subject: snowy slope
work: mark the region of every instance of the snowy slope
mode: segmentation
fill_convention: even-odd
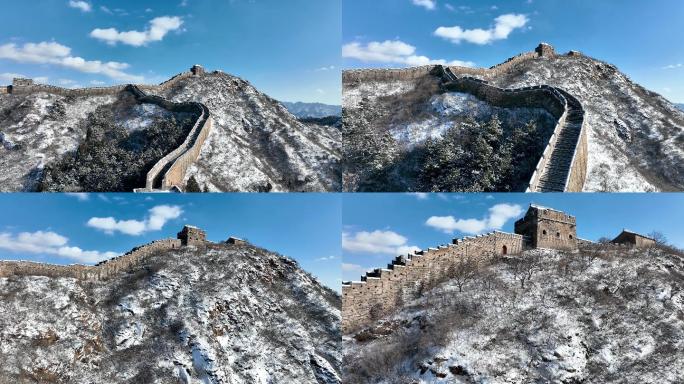
[[[279,103],[255,89],[246,81],[218,72],[214,72],[180,81],[160,95],[178,101],[200,101],[208,106],[214,120],[214,126],[202,149],[199,159],[187,174],[187,178],[194,176],[203,190],[217,191],[337,191],[341,189],[341,134],[338,128],[300,122]],[[0,177],[0,191],[30,191],[36,189],[44,165],[59,159],[67,152],[76,150],[84,138],[87,128],[84,123],[86,116],[102,105],[112,104],[114,108],[133,108],[127,115],[119,117],[116,122],[129,130],[143,129],[157,118],[164,117],[164,111],[155,106],[145,105],[131,106],[128,98],[119,96],[67,97],[43,93],[24,95],[0,94],[0,165],[5,171]]]
[[[201,77],[184,79],[162,95],[175,101],[200,101],[210,109],[214,122],[214,126],[202,149],[199,159],[186,177],[194,176],[202,188],[206,186],[210,191],[340,191],[341,177],[339,168],[341,139],[339,129],[301,123],[278,102],[257,90],[246,81],[220,72],[215,72]]]
[[[24,277],[0,278],[0,382],[85,383],[135,382],[146,383],[338,383],[341,360],[339,324],[340,314],[340,299],[338,294],[322,286],[290,259],[249,245],[223,245],[200,248],[187,248],[153,255],[138,269],[104,282],[84,282],[68,278]]]
[[[584,191],[618,191],[625,192],[656,191],[680,191],[684,189],[684,113],[662,97],[636,84],[612,65],[584,56],[569,56],[561,55],[554,58],[543,58],[524,61],[498,76],[485,78],[492,84],[504,88],[514,88],[545,84],[564,89],[580,100],[587,111],[586,119],[589,139],[588,176],[584,187]],[[396,138],[398,133],[404,137],[417,129],[424,133],[409,139],[413,145],[419,144],[427,136],[439,135],[447,125],[453,124],[449,110],[434,109],[435,103],[442,94],[438,78],[427,73],[421,77],[410,76],[412,69],[406,69],[391,77],[389,72],[383,75],[385,80],[366,80],[360,71],[360,81],[352,70],[346,77],[343,86],[344,132],[362,132],[364,137],[378,138],[368,143],[369,151],[378,153],[383,162],[378,169],[399,159],[405,143],[397,143],[382,137],[386,134]],[[464,97],[452,97],[448,106],[452,110],[479,115],[483,108]],[[345,189],[353,189],[363,170],[353,169],[353,163],[348,173],[345,169]],[[345,142],[353,142],[355,138],[344,135]]]
[[[401,383],[650,383],[681,383],[684,364],[684,257],[667,251],[615,249],[593,256],[587,251],[571,254],[547,250],[527,251],[522,257],[541,256],[542,265],[523,289],[502,260],[481,270],[460,292],[454,281],[448,281],[413,301],[406,302],[404,309],[392,317],[380,320],[370,330],[344,337],[346,382]],[[363,335],[360,342],[352,338]]]
[[[283,102],[282,103],[288,110],[292,114],[299,118],[320,118],[330,116],[341,116],[341,106],[337,105],[331,105],[319,103],[291,102]]]
[[[585,56],[574,57],[559,56],[551,59],[528,61],[503,76],[490,80],[496,85],[504,87],[519,87],[531,85],[546,84],[564,89],[580,100],[587,111],[586,119],[589,129],[588,179],[584,191],[680,191],[684,189],[684,113],[661,96],[638,85],[614,66]]]
[[[99,106],[114,103],[117,98],[109,96],[69,98],[45,93],[39,93],[26,96],[0,95],[0,168],[4,169],[0,174],[0,191],[34,191],[40,178],[40,172],[45,164],[59,158],[66,152],[75,150],[85,137],[87,128],[78,123]],[[55,106],[62,105],[64,114],[60,113],[61,108]]]

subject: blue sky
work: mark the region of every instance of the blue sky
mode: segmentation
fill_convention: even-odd
[[[70,87],[81,86],[97,86],[128,82],[158,83],[198,63],[210,70],[220,69],[248,80],[262,91],[279,100],[333,103],[340,104],[341,85],[340,76],[341,10],[340,0],[170,0],[166,1],[98,0],[31,0],[33,1],[3,1],[3,20],[0,29],[0,84],[10,82],[13,75],[30,76],[52,84]]]
[[[15,194],[0,195],[0,260],[29,260],[61,264],[86,263],[98,259],[126,252],[134,247],[158,239],[172,237],[186,224],[194,225],[206,230],[208,239],[217,242],[226,240],[230,236],[245,238],[254,244],[296,259],[305,270],[315,275],[326,285],[338,289],[340,284],[341,242],[341,196],[336,194],[219,194],[185,195],[163,194],[146,195],[138,194],[49,194]]]
[[[365,270],[385,266],[394,257],[416,247],[423,249],[449,243],[452,239],[497,230],[513,232],[513,223],[523,215],[531,203],[547,206],[576,216],[578,237],[594,240],[604,236],[613,238],[624,229],[647,234],[655,230],[664,233],[671,243],[679,247],[684,247],[684,230],[681,225],[684,214],[684,194],[597,194],[593,193],[577,194],[523,194],[517,193],[483,194],[364,194],[344,194],[343,201],[343,280],[358,280]]]
[[[675,102],[684,102],[684,51],[681,40],[684,35],[684,2],[677,0],[486,0],[345,0],[343,10],[343,44],[347,45],[346,57],[343,61],[343,68],[374,67],[396,67],[421,64],[441,60],[445,62],[460,61],[482,67],[495,65],[516,54],[532,50],[541,40],[550,43],[559,51],[579,50],[590,56],[615,64],[635,81]]]

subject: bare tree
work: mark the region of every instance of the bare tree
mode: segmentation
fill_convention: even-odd
[[[666,246],[668,245],[668,241],[666,237],[662,232],[656,231],[653,231],[647,235],[656,241],[656,245],[662,246]]]
[[[600,238],[597,241],[598,244],[606,244],[611,242],[612,240],[608,237],[604,236]]]
[[[508,261],[508,269],[513,275],[515,280],[519,281],[523,290],[525,287],[525,282],[529,282],[534,274],[541,269],[541,258],[536,255],[527,255],[529,256],[510,258]]]
[[[465,256],[467,257],[460,258],[456,263],[451,265],[447,273],[448,277],[453,280],[458,287],[460,292],[462,292],[462,288],[476,277],[478,265],[477,261],[469,256]]]

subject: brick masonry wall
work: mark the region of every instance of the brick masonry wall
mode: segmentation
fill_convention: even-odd
[[[196,125],[186,139],[183,145],[185,149],[184,153],[177,157],[165,175],[162,182],[162,189],[169,189],[174,186],[182,189],[185,184],[185,180],[187,172],[191,165],[196,161],[199,156],[201,149],[213,126],[213,120],[207,107],[203,106],[202,117],[197,121]]]
[[[14,276],[44,276],[57,278],[61,277],[85,280],[105,280],[114,276],[122,272],[130,270],[143,263],[146,258],[159,252],[181,248],[181,241],[177,239],[163,239],[135,248],[123,255],[100,263],[94,266],[76,265],[71,265],[65,266],[23,261],[0,261],[0,278]]]
[[[342,284],[342,330],[346,333],[368,324],[377,318],[391,314],[401,303],[415,294],[420,284],[444,276],[450,267],[464,257],[471,257],[477,260],[484,260],[501,254],[505,245],[508,254],[517,254],[523,250],[523,236],[500,232],[493,232],[483,235],[454,240],[452,244],[417,252],[409,257],[399,257],[386,269],[377,269],[362,276],[362,281]]]
[[[570,171],[566,183],[565,192],[582,192],[586,181],[588,161],[588,138],[586,122],[583,122],[579,140],[574,154]]]

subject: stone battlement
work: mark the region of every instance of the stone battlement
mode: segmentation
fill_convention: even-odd
[[[510,233],[497,231],[475,236],[453,239],[452,244],[416,251],[411,254],[398,256],[385,268],[377,268],[364,274],[359,281],[342,282],[342,330],[346,333],[351,332],[372,322],[388,315],[416,295],[424,284],[445,278],[450,269],[463,259],[468,258],[477,262],[483,262],[507,255],[514,255],[522,253],[524,249],[542,248],[572,251],[595,244],[589,240],[579,239],[576,235],[576,218],[561,211],[532,204],[523,218],[515,222],[515,233]],[[646,247],[655,245],[655,241],[648,237],[624,230],[609,246],[619,249]]]
[[[476,261],[484,261],[502,255],[522,253],[525,238],[521,235],[496,231],[486,234],[453,240],[451,244],[439,246],[396,257],[386,268],[378,268],[365,274],[360,281],[344,282],[342,288],[342,331],[348,332],[372,322],[379,316],[385,316],[393,312],[401,302],[413,295],[419,290],[420,284],[445,276],[451,266],[466,257]]]
[[[205,232],[197,227],[185,226],[175,239],[161,239],[135,248],[122,255],[103,261],[91,266],[85,265],[57,265],[25,261],[0,261],[0,278],[14,276],[44,276],[56,278],[73,278],[81,280],[106,280],[123,272],[129,271],[143,264],[149,257],[162,252],[178,249],[188,246],[200,246],[213,244],[206,240]]]

